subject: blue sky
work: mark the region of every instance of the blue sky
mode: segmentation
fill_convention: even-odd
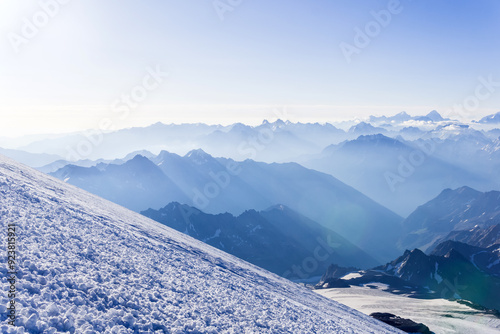
[[[447,115],[453,106],[473,95],[481,77],[500,82],[500,3],[496,1],[415,1],[348,1],[220,0],[229,9],[220,16],[211,0],[153,0],[149,1],[115,0],[59,0],[27,1],[1,0],[0,10],[0,135],[70,131],[93,127],[104,117],[114,117],[117,127],[148,124],[157,121],[227,123],[238,121],[253,123],[275,118],[275,108],[287,108],[291,121],[331,121],[377,114],[392,114],[405,110],[411,114],[423,114],[433,109]],[[115,102],[141,84],[152,68],[170,73],[125,115],[113,112]],[[500,110],[500,86],[464,116],[475,119]],[[368,27],[373,27],[369,43],[347,60],[342,51],[341,42],[355,47],[356,28],[366,33]],[[397,8],[384,26],[376,22],[373,13],[387,10]],[[23,32],[26,22],[39,24],[38,31],[27,38]],[[42,2],[55,11],[45,22]]]

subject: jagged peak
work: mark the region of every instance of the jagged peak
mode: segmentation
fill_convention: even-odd
[[[184,157],[188,158],[199,157],[212,157],[210,154],[206,153],[203,149],[199,148],[200,149],[194,149],[188,152]]]
[[[291,209],[286,206],[282,204],[275,204],[277,205],[273,205],[264,210],[264,212],[266,212],[276,210],[284,212],[286,211],[290,211]]]
[[[481,194],[481,192],[474,189],[468,186],[463,186],[455,189],[445,188],[438,196],[437,198],[441,198],[456,194],[474,196]]]
[[[434,121],[442,121],[445,119],[435,110],[433,110],[427,114],[426,117],[427,117]]]
[[[151,162],[148,158],[141,154],[136,154],[133,158],[127,161],[126,164],[129,163],[134,163],[143,162],[141,163]]]

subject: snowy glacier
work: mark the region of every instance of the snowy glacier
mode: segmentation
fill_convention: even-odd
[[[286,333],[396,333],[401,332],[344,305],[329,299],[133,212],[6,158],[0,155],[0,216],[5,235],[9,224],[15,224],[17,237],[16,327],[8,325],[6,311],[9,300],[6,293],[0,294],[0,332],[5,333]],[[1,253],[2,291],[8,290],[7,248],[4,240]]]

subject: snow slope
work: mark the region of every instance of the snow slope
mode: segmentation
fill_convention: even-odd
[[[0,156],[0,214],[2,226],[7,234],[7,223],[16,223],[18,236],[18,314],[17,325],[25,327],[8,327],[4,308],[8,301],[6,294],[0,294],[0,332],[5,333],[159,333],[401,333],[357,311],[315,293],[128,210],[10,160]],[[2,274],[2,289],[7,290],[6,271],[7,273],[5,241],[2,245],[0,270]]]

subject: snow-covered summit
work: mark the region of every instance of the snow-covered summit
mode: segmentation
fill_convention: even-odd
[[[212,159],[213,159],[212,156],[205,152],[204,150],[200,149],[196,149],[189,151],[184,157],[189,159],[194,163],[198,165],[201,165],[206,163]]]
[[[7,326],[5,307],[8,302],[6,294],[0,295],[0,332],[5,333],[191,333],[401,333],[396,330],[346,306],[320,296],[315,293],[112,203],[0,156],[0,210],[2,225],[15,224],[18,241],[17,258],[17,325],[24,328]],[[0,267],[3,282],[6,287],[7,260],[4,250]]]

